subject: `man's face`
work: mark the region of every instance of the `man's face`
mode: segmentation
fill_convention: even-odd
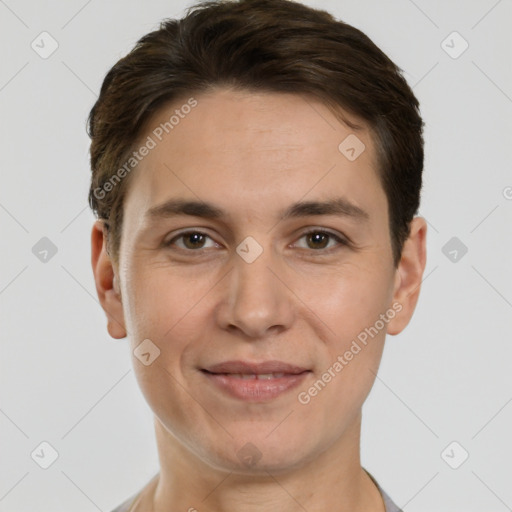
[[[362,405],[373,384],[382,353],[386,329],[400,331],[413,311],[395,304],[401,276],[393,266],[386,197],[376,171],[375,147],[367,130],[356,132],[365,149],[354,161],[351,149],[338,146],[353,132],[321,104],[295,95],[240,93],[222,90],[194,97],[198,103],[160,142],[151,132],[170,118],[181,103],[163,109],[153,118],[141,142],[149,135],[158,143],[135,169],[125,201],[118,276],[122,300],[123,320],[133,351],[146,339],[159,348],[161,354],[147,367],[133,355],[133,363],[142,392],[168,436],[210,465],[229,469],[245,467],[250,458],[260,468],[276,471],[304,464],[356,431]],[[223,212],[216,218],[184,214],[150,215],[149,211],[171,200],[206,202]],[[297,203],[339,201],[347,207],[332,213],[296,208],[287,217],[282,215]],[[254,379],[256,373],[274,374]],[[270,366],[250,366],[271,361]],[[236,362],[229,366],[215,366],[227,362]]]

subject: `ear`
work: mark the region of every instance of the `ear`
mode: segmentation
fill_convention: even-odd
[[[414,312],[418,300],[424,271],[426,263],[426,239],[427,225],[425,220],[421,217],[416,217],[411,221],[409,237],[404,244],[401,258],[395,276],[395,284],[393,298],[393,304],[396,304],[396,311],[398,312],[393,319],[389,321],[387,330],[388,334],[395,335],[400,333],[408,324]]]
[[[97,293],[100,303],[107,316],[107,329],[111,337],[116,339],[120,339],[127,336],[125,325],[121,296],[119,288],[119,276],[117,275],[111,260],[107,252],[107,237],[106,228],[103,220],[97,220],[93,225],[91,237],[91,261],[93,270]]]

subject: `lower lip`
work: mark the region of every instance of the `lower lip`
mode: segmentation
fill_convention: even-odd
[[[243,379],[224,374],[216,374],[208,373],[203,371],[202,373],[219,388],[230,396],[243,400],[253,402],[261,402],[271,400],[300,385],[310,372],[308,371],[298,374],[289,374],[282,377],[267,379]]]

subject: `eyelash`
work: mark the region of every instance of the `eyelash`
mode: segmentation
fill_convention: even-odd
[[[338,243],[338,246],[332,247],[328,249],[308,249],[310,248],[303,249],[317,254],[318,256],[327,255],[343,247],[347,247],[350,245],[349,241],[327,230],[318,228],[313,228],[302,233],[299,240],[308,235],[313,234],[322,234],[327,235]],[[205,236],[213,240],[208,234],[198,230],[188,230],[177,235],[167,242],[163,242],[165,247],[171,247],[174,243],[177,240],[192,234],[197,234]],[[190,249],[178,247],[179,250],[191,253],[201,253],[209,248]]]

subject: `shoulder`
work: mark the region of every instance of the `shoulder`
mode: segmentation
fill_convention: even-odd
[[[382,496],[385,506],[385,512],[403,512],[393,501],[388,495],[382,488],[377,481],[367,470],[363,468],[368,475],[377,487]]]
[[[386,512],[402,512],[402,510],[398,508],[398,507],[385,492],[381,487],[380,490],[385,504],[386,510]]]
[[[148,495],[154,491],[159,479],[159,473],[156,473],[150,481],[146,485],[146,486],[139,491],[133,494],[115,509],[111,512],[128,512],[140,501],[144,502],[144,500]]]

